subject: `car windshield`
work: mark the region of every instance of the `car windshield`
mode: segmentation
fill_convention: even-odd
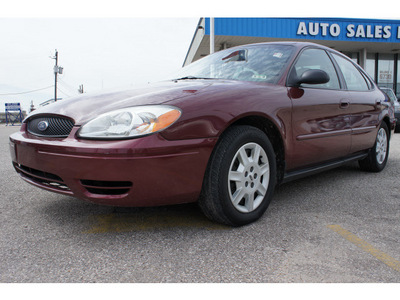
[[[185,67],[180,70],[174,79],[223,79],[264,82],[271,83],[277,83],[281,75],[284,68],[294,52],[294,48],[289,45],[275,45],[262,45],[242,47],[238,47],[221,51],[208,56]]]

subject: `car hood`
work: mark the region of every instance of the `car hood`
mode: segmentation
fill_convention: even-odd
[[[166,81],[148,85],[141,88],[132,89],[121,91],[89,95],[85,95],[56,102],[38,109],[30,114],[26,119],[41,115],[60,115],[72,118],[77,126],[81,125],[101,114],[114,110],[128,107],[144,105],[161,104],[174,100],[199,94],[213,83],[209,80],[178,80],[174,81]]]

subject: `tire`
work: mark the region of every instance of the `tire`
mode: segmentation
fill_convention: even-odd
[[[261,217],[270,203],[276,184],[276,160],[273,147],[264,132],[251,126],[236,126],[227,130],[221,137],[214,150],[209,162],[203,183],[203,187],[199,202],[200,207],[205,215],[210,219],[216,222],[232,226],[241,226],[255,221]]]
[[[374,146],[370,150],[367,157],[364,159],[359,161],[360,168],[365,171],[374,172],[378,172],[382,171],[385,167],[388,159],[389,153],[389,131],[387,126],[385,122],[382,122],[378,132]]]
[[[400,124],[396,124],[395,129],[394,133],[395,132],[396,133],[400,133]]]

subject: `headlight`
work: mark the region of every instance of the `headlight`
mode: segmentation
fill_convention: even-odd
[[[395,105],[395,108],[394,106],[395,110],[394,108],[395,112],[397,113],[400,112],[400,105]]]
[[[119,139],[139,137],[161,131],[167,128],[179,119],[181,112],[178,108],[165,105],[152,105],[150,106],[140,106],[121,109],[103,114],[83,125],[78,132],[78,136],[81,138],[96,139]]]

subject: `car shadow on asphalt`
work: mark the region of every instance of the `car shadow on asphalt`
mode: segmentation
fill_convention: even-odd
[[[204,216],[196,203],[166,206],[152,207],[121,207],[103,206],[95,204],[87,203],[72,197],[59,196],[47,203],[42,211],[48,221],[54,223],[53,225],[62,227],[67,226],[80,228],[81,233],[88,234],[115,233],[133,232],[169,229],[174,228],[199,229],[212,230],[228,230],[232,228],[211,221]]]
[[[362,172],[359,167],[357,163],[350,163],[339,167],[329,170],[324,171],[313,175],[311,175],[281,184],[276,187],[275,193],[284,193],[289,190],[301,188],[306,187],[304,188],[311,187],[322,186],[326,185],[328,188],[334,180],[339,180],[343,181],[352,180],[361,176],[365,176],[365,174],[372,174],[368,172]]]

